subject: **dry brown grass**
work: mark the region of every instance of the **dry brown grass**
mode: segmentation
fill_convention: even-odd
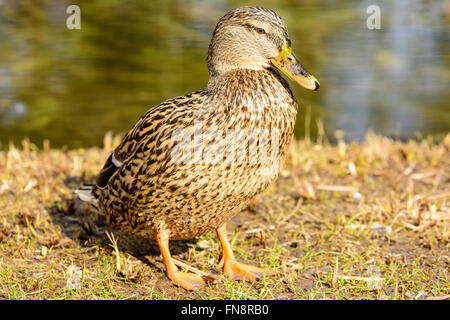
[[[258,197],[255,206],[233,219],[228,228],[237,257],[257,265],[264,265],[277,270],[279,274],[259,282],[237,282],[226,280],[192,293],[175,286],[166,278],[157,247],[153,241],[131,237],[116,232],[108,234],[103,218],[74,197],[73,190],[82,183],[92,181],[114,143],[110,135],[105,140],[105,147],[65,151],[50,149],[48,142],[40,151],[26,140],[20,148],[11,146],[0,153],[0,299],[137,299],[440,299],[449,298],[450,172],[450,135],[437,145],[429,140],[401,142],[369,134],[364,142],[347,144],[341,140],[334,146],[313,143],[307,140],[297,142],[290,153],[288,166],[283,170],[277,183]],[[218,241],[212,233],[199,239],[171,242],[171,248],[175,258],[200,272],[220,274],[215,268],[220,251]]]

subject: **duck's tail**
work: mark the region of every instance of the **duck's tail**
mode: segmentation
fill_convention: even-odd
[[[76,190],[75,189],[75,194],[77,194],[79,198],[83,201],[87,202],[95,206],[96,207],[98,207],[98,199],[94,196],[93,192],[94,186],[93,184],[91,185],[84,185],[80,188]]]

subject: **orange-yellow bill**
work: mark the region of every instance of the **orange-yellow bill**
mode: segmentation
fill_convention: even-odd
[[[319,90],[320,85],[316,78],[312,75],[301,65],[290,47],[284,43],[281,52],[277,57],[270,59],[271,64],[282,72],[291,79],[303,87],[310,90]]]

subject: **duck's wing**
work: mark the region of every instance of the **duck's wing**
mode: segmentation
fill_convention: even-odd
[[[167,154],[169,143],[162,143],[171,137],[171,133],[178,127],[182,128],[192,122],[194,117],[193,109],[204,101],[205,93],[202,89],[187,96],[178,97],[168,100],[153,108],[143,115],[133,128],[128,132],[120,144],[109,156],[105,164],[96,179],[96,183],[97,187],[102,189],[106,187],[114,174],[123,166],[130,164],[130,162],[137,163],[146,161],[146,163],[161,164],[152,166],[155,172],[161,170],[160,166],[168,162],[162,157],[163,153],[170,156],[170,152]]]
[[[104,167],[102,169],[97,176],[96,181],[96,186],[102,189],[106,187],[109,181],[112,176],[120,167],[122,163],[121,161],[117,159],[115,154],[117,150],[114,150],[110,155],[105,163]]]

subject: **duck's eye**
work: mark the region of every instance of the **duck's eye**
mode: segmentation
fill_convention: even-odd
[[[256,30],[258,34],[265,34],[266,33],[264,29],[262,28],[257,28]]]

